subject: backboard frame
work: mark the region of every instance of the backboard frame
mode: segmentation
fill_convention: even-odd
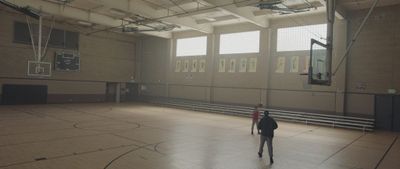
[[[27,70],[27,75],[33,77],[51,77],[52,73],[52,64],[49,62],[32,61],[28,61]],[[39,69],[43,69],[44,72],[45,72],[46,68],[45,67],[41,67],[41,65],[45,65],[48,66],[48,71],[47,73],[39,73]],[[31,72],[32,67],[31,66],[31,65],[35,65],[35,69],[34,67],[35,72]]]
[[[316,85],[321,85],[330,86],[332,81],[331,78],[332,78],[331,67],[331,58],[327,58],[330,56],[326,55],[325,64],[325,73],[326,73],[324,77],[328,78],[326,79],[321,79],[322,74],[314,74],[313,71],[315,69],[313,66],[313,58],[317,56],[314,56],[313,47],[315,44],[320,46],[326,49],[328,48],[328,45],[325,44],[314,39],[311,39],[310,54],[310,58],[308,74],[308,80],[309,84]],[[315,76],[317,76],[318,77],[316,79]],[[318,78],[319,75],[320,78]]]

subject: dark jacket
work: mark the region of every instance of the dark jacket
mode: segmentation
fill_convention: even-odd
[[[268,116],[264,116],[260,121],[258,125],[258,129],[261,130],[261,135],[263,136],[270,137],[274,137],[274,130],[278,128],[278,126],[276,122],[273,118]]]

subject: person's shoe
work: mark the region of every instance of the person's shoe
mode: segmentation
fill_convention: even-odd
[[[273,158],[271,156],[270,158],[270,164],[273,164],[274,162]]]
[[[252,131],[251,134],[252,135],[254,135]]]
[[[262,158],[262,153],[258,152],[259,159],[260,158]]]

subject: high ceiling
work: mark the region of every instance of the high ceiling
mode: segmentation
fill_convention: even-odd
[[[171,37],[171,32],[187,30],[195,30],[206,33],[212,33],[214,26],[232,24],[246,22],[254,24],[261,27],[268,27],[268,23],[269,19],[277,17],[284,17],[302,14],[321,12],[325,10],[325,0],[4,0],[10,3],[23,7],[27,7],[38,10],[46,14],[67,20],[71,24],[75,24],[90,27],[96,30],[108,30],[129,33],[140,33],[167,38]],[[370,6],[373,0],[338,0],[338,6],[346,10],[364,9]],[[380,5],[392,5],[400,2],[400,0],[381,0]]]

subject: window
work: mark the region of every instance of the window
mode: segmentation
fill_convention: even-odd
[[[65,45],[64,42],[64,31],[57,29],[53,29],[51,33],[51,35],[49,41],[49,46],[57,48],[61,48]]]
[[[48,45],[49,47],[67,49],[78,50],[79,48],[79,33],[77,32],[71,32],[63,30],[57,29],[53,29],[51,33],[51,34]],[[14,22],[14,42],[17,43],[27,44],[31,45],[31,38],[28,25],[27,23],[18,22]],[[35,44],[36,46],[38,42],[38,29],[39,29],[37,24],[32,24],[31,27]],[[50,31],[50,28],[44,26],[43,25],[42,42],[44,46],[46,42]]]
[[[70,49],[79,49],[79,33],[75,32],[65,31],[65,48]]]
[[[205,36],[201,36],[203,37],[186,38],[182,39],[177,39],[177,43],[176,54],[177,57],[190,56],[197,56],[206,55],[207,49],[207,37]]]
[[[31,43],[31,37],[30,35],[28,26],[26,24],[18,22],[15,22],[14,25],[14,42],[23,43]]]
[[[315,39],[323,43],[326,43],[327,25],[328,24],[321,24],[317,25],[312,25],[295,27],[285,28],[278,29],[277,38],[277,50],[278,52],[285,51],[291,51],[310,50],[311,44],[311,39]]]
[[[219,54],[230,54],[251,53],[257,53],[259,52],[260,40],[260,31],[252,31],[250,32],[233,33],[229,34],[221,34],[220,39],[220,45]]]

